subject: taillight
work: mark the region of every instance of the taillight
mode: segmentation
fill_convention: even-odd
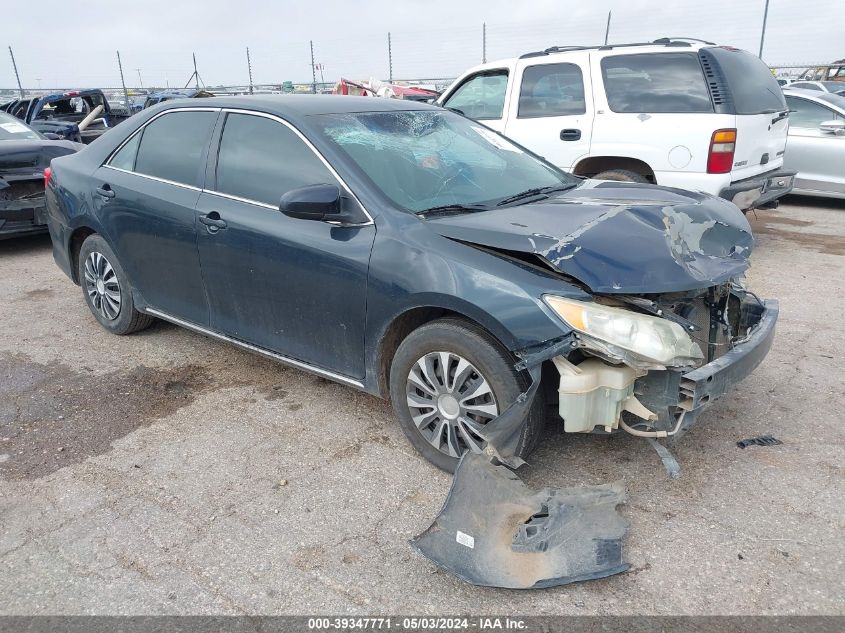
[[[712,134],[708,156],[707,169],[707,173],[718,174],[729,173],[732,169],[734,157],[737,134],[736,129],[722,129],[716,131]]]
[[[44,181],[44,185],[45,189],[48,187],[52,177],[52,170],[49,166],[43,171]]]

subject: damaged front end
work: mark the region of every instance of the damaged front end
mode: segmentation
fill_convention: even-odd
[[[595,304],[585,304],[580,312],[571,305],[579,302],[549,300],[549,304],[574,331],[575,348],[570,354],[552,359],[560,375],[559,410],[566,432],[609,433],[619,429],[645,437],[680,437],[698,418],[701,411],[756,368],[771,348],[778,311],[777,301],[762,301],[736,284],[726,283],[702,290],[654,295],[596,295]]]

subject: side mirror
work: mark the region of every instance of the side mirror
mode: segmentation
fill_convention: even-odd
[[[832,120],[823,122],[819,125],[819,129],[824,132],[836,135],[845,135],[845,121],[841,120]]]
[[[41,134],[47,139],[50,140],[61,140],[63,137],[58,134],[51,132],[45,132]]]
[[[299,219],[332,222],[343,224],[361,224],[369,220],[354,202],[342,196],[340,189],[337,185],[319,184],[299,188],[288,191],[281,197],[279,210],[286,216]]]

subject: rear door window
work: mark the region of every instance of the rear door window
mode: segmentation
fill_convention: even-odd
[[[214,124],[218,115],[217,111],[173,111],[154,120],[145,127],[141,136],[133,171],[143,174],[187,185],[198,186],[201,171],[205,164],[203,159],[204,151]],[[131,154],[123,156],[119,153],[113,158],[128,161]]]
[[[702,54],[714,57],[726,80],[733,100],[736,114],[766,114],[783,111],[786,107],[782,91],[771,71],[762,60],[746,51],[725,47],[710,47],[702,49]]]
[[[710,96],[701,65],[696,55],[688,53],[646,53],[605,57],[601,61],[602,74],[609,106],[612,111],[620,113],[701,113],[714,111]]]
[[[509,72],[505,69],[491,71],[485,71],[472,76],[463,82],[449,98],[444,103],[445,107],[457,109],[466,116],[476,120],[502,119]]]
[[[577,64],[566,63],[529,66],[525,69],[522,76],[518,110],[518,118],[527,118],[574,115],[584,114],[586,110],[583,75],[581,69]]]
[[[295,132],[276,120],[256,115],[229,113],[226,118],[217,159],[215,191],[225,194],[278,207],[282,195],[295,188],[319,184],[335,184],[337,180],[312,149],[303,142]]]

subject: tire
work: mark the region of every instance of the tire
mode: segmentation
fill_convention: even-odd
[[[444,318],[425,324],[408,335],[399,346],[391,364],[389,381],[391,401],[401,427],[411,444],[431,463],[447,472],[454,472],[461,454],[468,449],[476,451],[483,449],[484,443],[471,429],[483,426],[513,402],[528,386],[530,379],[526,372],[518,373],[513,369],[515,359],[495,339],[478,326],[458,318]],[[539,388],[519,441],[517,454],[524,459],[534,450],[540,438],[545,421],[544,396]],[[458,398],[440,400],[448,390],[450,380]],[[445,357],[450,376],[444,383],[441,371]],[[432,403],[428,406],[412,407],[409,398],[416,404]],[[419,379],[425,380],[426,390],[419,387]],[[470,392],[480,393],[478,397],[465,397]],[[464,382],[460,376],[468,376]]]
[[[108,331],[117,335],[127,335],[144,329],[150,326],[154,318],[135,309],[131,287],[127,276],[113,251],[101,236],[94,234],[87,237],[81,247],[77,264],[78,277],[85,301],[97,321]]]
[[[648,179],[640,174],[632,171],[620,169],[611,169],[600,173],[592,177],[593,179],[600,180],[620,181],[624,182],[645,183],[651,183]]]

